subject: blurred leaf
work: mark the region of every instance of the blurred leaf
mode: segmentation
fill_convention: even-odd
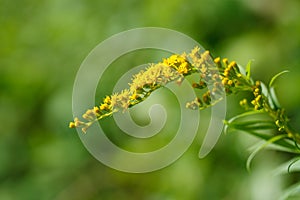
[[[283,74],[288,72],[290,71],[287,70],[283,71],[279,73],[272,77],[271,81],[269,83],[269,94],[268,96],[270,97],[270,101],[269,102],[271,106],[274,110],[274,108],[276,109],[281,108],[281,106],[278,100],[275,90],[274,86],[273,86],[278,77],[279,77]]]
[[[298,149],[288,140],[278,140],[280,141],[275,141],[271,146],[271,143],[269,147],[274,150],[290,153],[300,153],[299,149]],[[234,130],[244,132],[246,133],[254,136],[266,141],[270,140],[273,136],[258,132],[259,131],[247,130],[248,131],[241,129],[236,129]]]
[[[284,193],[280,196],[279,200],[285,200],[289,198],[290,197],[291,197],[295,196],[295,198],[297,197],[298,200],[300,197],[300,182],[297,183],[291,186],[283,192]]]
[[[282,175],[294,172],[296,172],[300,171],[300,157],[298,156],[296,157],[295,157],[289,160],[282,164],[272,171],[272,174],[277,175]]]
[[[249,61],[246,66],[246,76],[248,80],[249,82],[251,78],[251,68],[252,60],[249,60]]]
[[[269,83],[269,88],[273,87],[273,85],[276,79],[285,73],[290,72],[287,70],[285,70],[273,76],[270,82]]]
[[[251,153],[247,160],[246,167],[249,172],[250,172],[250,166],[253,159],[257,154],[258,152],[262,150],[270,144],[274,143],[275,142],[283,139],[287,137],[287,135],[285,134],[281,134],[283,135],[278,135],[271,138],[269,140],[258,147]]]
[[[233,123],[235,121],[245,117],[250,116],[261,113],[263,113],[263,111],[262,110],[256,111],[258,110],[250,110],[252,111],[245,112],[235,116],[228,120],[225,120],[224,123],[225,124],[224,128],[224,132],[225,134],[228,133],[230,127]]]
[[[250,120],[252,121],[235,122],[231,122],[230,124],[231,128],[235,129],[246,130],[244,131],[253,130],[257,130],[272,129],[276,128],[276,127],[273,121],[268,121],[254,120]]]
[[[271,87],[270,90],[270,95],[272,102],[273,106],[275,106],[275,109],[281,108],[281,106],[277,98],[276,93],[274,87]]]
[[[236,130],[248,133],[249,134],[259,138],[267,141],[271,140],[275,136],[272,134],[269,133],[271,132],[266,132],[266,130],[276,130],[276,127],[273,120],[268,116],[266,116],[264,111],[262,110],[253,110],[251,111],[245,112],[233,117],[227,121],[224,121],[225,125],[224,128],[224,132],[227,133],[231,130]],[[276,139],[273,143],[277,145],[273,147],[273,148],[280,151],[288,152],[299,153],[299,150],[294,144],[287,140],[280,140],[276,141]]]

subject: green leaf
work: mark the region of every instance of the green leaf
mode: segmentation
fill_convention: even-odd
[[[265,113],[265,111],[263,110],[250,110],[252,111],[248,111],[235,116],[228,120],[229,124],[230,123],[239,119],[242,118],[253,115],[258,114]]]
[[[276,175],[283,175],[294,172],[299,172],[300,170],[300,157],[298,156],[294,158],[293,158],[288,161],[285,162],[271,172],[273,173],[271,174]]]
[[[279,200],[285,200],[290,197],[298,195],[297,196],[298,198],[296,199],[299,199],[300,193],[300,182],[297,183],[291,186],[283,192],[284,193],[280,196]]]
[[[271,87],[270,90],[270,95],[272,102],[275,107],[275,109],[281,108],[281,106],[277,98],[276,93],[274,87]]]
[[[274,86],[273,86],[278,77],[279,77],[283,74],[288,72],[290,71],[286,70],[284,71],[283,71],[273,76],[269,83],[269,91],[268,95],[265,95],[268,97],[268,101],[272,109],[276,109],[281,108],[281,106],[277,98]]]
[[[251,68],[252,60],[249,60],[249,61],[246,66],[246,74],[247,80],[250,80],[251,76]]]
[[[288,70],[285,70],[273,76],[270,82],[269,83],[269,87],[270,89],[273,85],[276,79],[283,74],[289,72]]]
[[[271,138],[261,145],[256,148],[250,155],[247,160],[246,167],[249,172],[251,171],[250,168],[251,163],[253,159],[257,154],[259,152],[269,145],[270,144],[274,143],[275,142],[283,139],[287,137],[287,135],[285,134],[281,134],[283,135],[278,135]]]
[[[290,142],[286,140],[278,140],[280,141],[276,141],[272,144],[276,145],[271,147],[274,149],[280,151],[292,153],[300,153],[299,149],[295,148],[295,146]],[[269,135],[256,131],[250,130],[236,129],[237,130],[245,132],[259,138],[267,141],[271,139],[273,136],[274,135]]]
[[[273,169],[272,174],[276,176],[280,175],[284,175],[290,173],[291,173],[290,169],[293,165],[294,166],[292,172],[299,172],[300,168],[299,162],[300,158],[298,155],[297,157],[293,158],[290,160],[282,164],[274,170]],[[300,182],[297,183],[289,187],[284,191],[283,192],[279,199],[282,200],[287,199],[290,197],[299,197],[296,199],[299,199],[300,193]]]
[[[297,159],[296,158],[293,162],[292,161],[288,167],[288,171],[290,174],[292,166],[296,166],[296,167],[293,167],[293,172],[298,171],[300,171],[300,169],[298,165],[298,169],[296,164],[296,162],[297,164],[300,159],[298,156]]]
[[[228,129],[231,124],[235,121],[241,118],[242,118],[253,115],[261,113],[265,113],[264,112],[263,110],[254,110],[246,112],[245,112],[235,116],[230,119],[226,121],[224,121],[225,126],[224,127],[224,131],[225,135],[227,133],[229,129]]]
[[[272,146],[269,146],[269,148],[275,151],[282,152],[290,153],[294,153],[298,154],[300,153],[298,149],[296,149],[292,146],[291,145],[287,140],[283,139],[284,140],[277,141],[272,144]]]
[[[254,120],[250,120],[248,121],[236,122],[232,122],[229,124],[227,124],[233,128],[248,130],[255,129],[259,130],[266,129],[272,129],[276,128],[274,121],[255,120]]]
[[[299,172],[300,170],[300,165],[299,160],[300,162],[300,157],[298,156],[284,163],[275,169],[272,173],[272,174],[277,175],[282,175],[287,174],[293,172]],[[287,188],[280,197],[279,199],[282,200],[288,199],[289,197],[293,197],[299,199],[300,195],[300,182],[297,182],[297,183]],[[292,169],[292,170],[289,169],[293,168]]]
[[[270,139],[271,138],[273,137],[270,135],[262,134],[262,133],[250,130],[246,131],[242,130],[245,132],[247,132],[247,133],[260,138],[261,139],[266,140],[266,141]]]
[[[257,119],[259,118],[254,119],[253,120],[253,116],[257,116],[260,115],[264,116],[265,112],[262,110],[258,110],[260,111],[253,110],[255,111],[249,111],[233,117],[227,121],[224,121],[225,126],[224,127],[224,133],[226,134],[230,132],[231,131],[241,131],[252,135],[259,138],[267,141],[271,139],[271,138],[275,136],[268,131],[263,131],[272,129],[276,130],[276,126],[274,125],[274,121],[270,121],[270,119]],[[287,140],[274,141],[274,148],[272,145],[272,148],[280,151],[294,153],[299,153],[300,151],[295,146],[292,142],[287,139]],[[250,120],[244,120],[244,118],[248,118],[246,117],[252,117]]]

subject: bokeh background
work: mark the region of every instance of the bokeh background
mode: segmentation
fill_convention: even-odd
[[[186,153],[176,162],[170,166],[159,171],[145,174],[128,174],[108,168],[91,156],[82,144],[76,131],[68,128],[68,123],[72,118],[72,88],[76,73],[85,57],[97,44],[112,35],[135,27],[155,26],[169,28],[183,33],[195,39],[213,54],[235,60],[242,65],[246,65],[249,59],[253,59],[252,74],[254,78],[268,82],[273,75],[283,70],[291,71],[278,79],[277,86],[278,96],[282,104],[287,110],[295,128],[300,129],[300,93],[298,88],[300,84],[300,2],[296,0],[171,0],[160,1],[150,0],[141,1],[135,0],[120,1],[114,0],[85,1],[81,0],[30,0],[18,1],[0,0],[0,176],[0,199],[6,200],[25,199],[86,199],[90,200],[101,199],[191,200],[198,199],[276,199],[283,189],[295,179],[294,175],[274,177],[267,174],[281,162],[288,159],[289,155],[271,151],[260,153],[253,163],[253,172],[249,174],[245,167],[249,147],[257,141],[244,133],[222,135],[215,149],[204,159],[198,159],[198,153],[205,128],[201,129],[195,141]],[[238,96],[228,97],[228,118],[242,111],[238,105]],[[121,138],[115,137],[115,141],[124,142]],[[135,63],[127,59],[129,64]],[[155,60],[160,56],[154,55]]]

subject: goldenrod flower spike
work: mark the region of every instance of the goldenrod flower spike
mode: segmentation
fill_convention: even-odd
[[[219,57],[213,59],[208,51],[201,52],[199,47],[195,47],[190,53],[176,54],[172,55],[168,58],[163,59],[163,61],[155,64],[151,64],[145,69],[134,75],[128,89],[122,91],[105,97],[100,105],[88,110],[82,115],[83,122],[76,117],[73,122],[68,123],[70,128],[80,127],[85,134],[92,124],[98,120],[111,116],[114,112],[123,111],[143,101],[154,91],[172,81],[176,81],[179,85],[183,81],[184,77],[194,73],[199,73],[199,82],[193,83],[192,87],[196,89],[206,89],[207,85],[211,85],[212,89],[203,93],[202,97],[198,97],[192,101],[186,104],[186,108],[197,109],[204,109],[214,105],[222,100],[221,95],[225,91],[227,95],[243,91],[251,91],[254,97],[249,105],[246,99],[240,100],[240,105],[246,109],[259,110],[264,109],[270,116],[274,118],[274,122],[280,131],[285,131],[288,135],[288,137],[300,142],[300,135],[292,132],[288,127],[287,123],[288,119],[285,114],[283,109],[274,109],[270,103],[269,97],[262,93],[262,87],[259,81],[253,82],[249,76],[241,73],[237,64],[235,61],[230,61],[226,58],[222,59]]]
[[[163,61],[156,64],[151,64],[146,69],[132,76],[132,81],[129,85],[129,89],[124,90],[119,93],[116,93],[110,96],[106,96],[100,105],[88,110],[82,117],[86,122],[81,121],[77,118],[69,124],[69,128],[81,127],[84,132],[86,132],[88,127],[96,121],[103,118],[107,117],[120,110],[125,110],[143,101],[155,90],[174,80],[179,84],[182,82],[184,77],[193,73],[200,73],[200,79],[199,84],[194,84],[194,88],[201,89],[205,88],[208,83],[220,82],[220,84],[215,84],[215,88],[213,90],[213,95],[220,93],[222,89],[221,85],[221,79],[217,72],[219,71],[215,66],[214,62],[211,58],[209,51],[201,53],[199,47],[195,47],[189,54],[184,53],[180,55],[176,54],[172,55],[168,58],[163,59]],[[213,104],[211,94],[207,91],[203,96],[201,101],[198,97],[196,103],[191,103],[195,106],[200,109]],[[215,62],[219,62],[220,58],[215,60]]]
[[[207,59],[210,59],[209,52],[207,51],[200,55],[200,47],[195,47],[190,54],[183,53],[182,55],[175,54],[165,59],[161,62],[156,64],[150,64],[148,68],[132,76],[132,83],[129,83],[129,89],[124,90],[119,93],[116,93],[110,96],[106,96],[103,101],[100,105],[93,108],[84,113],[82,117],[86,122],[81,121],[77,118],[73,119],[75,120],[69,124],[69,128],[81,127],[84,132],[86,132],[88,127],[96,121],[103,118],[107,117],[120,110],[125,110],[132,106],[141,102],[147,98],[153,91],[159,88],[172,81],[176,81],[180,84],[185,76],[195,72],[199,72],[199,67],[203,67],[201,69],[207,73],[206,64]],[[200,87],[206,86],[203,81],[200,81]]]

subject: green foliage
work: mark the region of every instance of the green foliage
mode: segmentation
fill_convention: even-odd
[[[282,113],[282,109],[280,105],[276,96],[274,88],[274,84],[277,78],[288,71],[287,70],[279,73],[272,77],[267,89],[264,94],[267,99],[264,105],[265,109],[259,111],[255,110],[246,112],[233,117],[227,121],[225,121],[225,125],[224,132],[228,132],[231,130],[235,130],[242,131],[260,138],[260,139],[265,140],[262,144],[256,147],[249,156],[246,163],[247,170],[250,171],[250,166],[253,159],[257,154],[259,152],[264,149],[268,146],[272,144],[276,145],[274,149],[278,151],[282,151],[291,153],[297,155],[292,160],[288,167],[284,169],[286,172],[290,172],[290,168],[300,160],[298,156],[300,153],[299,142],[298,138],[300,133],[295,132],[291,133],[288,127],[288,123],[289,119],[285,116],[281,118],[279,122],[277,113]],[[280,199],[285,199],[291,196],[296,195],[300,195],[300,189],[299,183],[289,187],[283,193]],[[250,61],[247,66],[246,73],[247,75],[250,74]],[[262,118],[256,117],[261,114],[268,115],[268,118]],[[266,133],[266,130],[273,130],[273,133]],[[242,120],[246,118],[251,118],[245,121],[246,120]],[[284,125],[279,125],[279,123],[283,123]],[[285,132],[282,127],[286,128]]]
[[[198,138],[188,152],[173,165],[159,172],[139,176],[120,173],[103,166],[88,153],[74,132],[65,126],[71,117],[71,96],[74,77],[83,59],[97,44],[113,34],[136,27],[151,26],[160,26],[180,31],[192,37],[215,54],[235,58],[238,63],[245,64],[249,59],[256,58],[250,75],[266,82],[270,79],[271,75],[283,70],[282,65],[288,66],[290,73],[282,79],[278,79],[277,96],[280,103],[291,115],[294,128],[300,130],[299,122],[300,118],[299,106],[300,96],[297,87],[300,83],[299,75],[300,13],[300,5],[298,0],[269,2],[264,0],[260,1],[214,0],[187,1],[181,0],[170,1],[136,0],[123,1],[105,0],[98,1],[66,0],[40,1],[36,0],[13,1],[0,0],[0,122],[0,199],[91,199],[191,199],[253,199],[255,186],[261,181],[246,173],[244,165],[248,153],[243,150],[254,141],[245,135],[228,134],[222,137],[214,152],[201,161],[196,157],[204,131],[199,131]],[[276,159],[286,160],[288,156],[276,153],[264,157],[266,169],[273,170],[271,165]],[[231,99],[229,116],[236,115],[242,111],[235,97]],[[201,114],[201,130],[205,130],[208,116],[204,109]],[[130,66],[137,66],[148,54],[126,62]],[[146,62],[156,62],[163,55],[159,53],[154,59]],[[100,98],[112,91],[106,90],[99,93]],[[269,181],[262,187],[274,186],[275,182]],[[290,174],[287,183],[298,174]],[[252,174],[259,167],[255,164]],[[107,119],[107,128],[112,124]],[[103,84],[113,85],[112,81]]]
[[[215,97],[215,95],[223,91],[228,95],[235,94],[244,91],[251,91],[254,97],[251,102],[252,106],[248,106],[247,99],[243,99],[239,104],[245,108],[245,112],[224,121],[225,125],[224,132],[227,133],[230,129],[242,131],[258,137],[266,141],[254,149],[248,158],[246,164],[247,171],[250,171],[250,166],[253,159],[259,152],[271,144],[278,144],[277,150],[287,152],[299,154],[300,150],[298,146],[300,142],[300,134],[290,128],[289,121],[284,109],[280,105],[275,94],[274,85],[275,80],[287,71],[279,73],[272,77],[268,89],[264,84],[259,81],[254,82],[250,75],[251,73],[251,61],[247,63],[245,74],[241,74],[242,69],[237,65],[235,61],[229,62],[227,58],[222,59],[218,57],[212,60],[208,51],[201,53],[199,47],[195,47],[189,54],[184,53],[181,55],[172,55],[161,62],[154,64],[134,75],[131,83],[129,83],[130,88],[106,97],[100,105],[86,111],[81,117],[86,121],[80,121],[76,116],[74,122],[70,122],[69,128],[83,127],[82,130],[85,133],[90,126],[97,121],[109,116],[116,112],[121,108],[124,110],[134,106],[142,102],[159,88],[170,82],[175,81],[181,83],[184,78],[194,73],[199,74],[200,80],[192,85],[195,90],[202,90],[209,85],[213,85],[212,89],[204,93],[202,98],[198,97],[193,101],[186,104],[186,107],[192,109],[205,109],[213,106],[223,99],[223,97]],[[294,189],[287,193],[296,193]],[[264,115],[262,118],[257,115]]]

